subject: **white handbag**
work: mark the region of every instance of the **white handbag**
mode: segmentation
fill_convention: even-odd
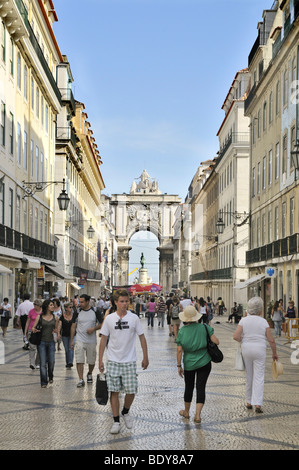
[[[245,365],[244,360],[242,355],[241,346],[242,345],[239,345],[236,354],[235,365],[235,369],[241,371],[245,370]]]

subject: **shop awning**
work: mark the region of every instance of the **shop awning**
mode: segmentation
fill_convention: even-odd
[[[56,276],[62,279],[66,282],[72,282],[76,279],[69,274],[62,271],[62,270],[55,266],[45,265],[46,271],[50,272]]]
[[[81,288],[77,283],[73,282],[69,284],[73,287],[73,288],[77,290],[81,290],[82,286]]]
[[[243,289],[249,287],[249,286],[262,281],[266,276],[266,274],[264,273],[252,277],[245,281],[237,284],[234,287],[234,289]]]
[[[26,268],[29,269],[40,269],[41,265],[41,264],[39,259],[27,257],[26,260],[27,265]]]
[[[12,274],[12,271],[8,268],[0,264],[0,273],[3,274]]]

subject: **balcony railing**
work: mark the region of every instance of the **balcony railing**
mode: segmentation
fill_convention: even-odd
[[[228,150],[232,144],[239,145],[249,145],[250,141],[250,134],[248,133],[242,133],[232,132],[229,136],[227,140],[222,147],[219,152],[218,157],[218,162],[219,162]]]
[[[232,269],[231,267],[229,268],[225,268],[207,271],[205,272],[201,272],[190,275],[190,281],[205,280],[215,280],[228,279],[232,279]]]
[[[22,252],[27,255],[35,257],[53,261],[57,261],[57,247],[48,244],[28,236],[13,229],[4,225],[0,224],[0,246],[1,246]]]
[[[70,141],[75,149],[76,149],[77,143],[77,137],[74,129],[70,126],[66,127],[56,127],[56,140],[59,145],[59,141],[61,141],[65,144],[68,141]]]
[[[60,88],[61,98],[62,102],[68,102],[70,105],[73,115],[75,115],[76,111],[76,106],[74,97],[71,89],[67,88]]]
[[[265,245],[261,247],[255,248],[246,252],[246,263],[249,264],[263,261],[267,261],[276,258],[297,254],[299,253],[299,232],[290,236],[275,241],[269,244]]]

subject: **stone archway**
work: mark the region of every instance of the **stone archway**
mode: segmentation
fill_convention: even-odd
[[[118,247],[117,262],[123,275],[120,282],[125,286],[128,282],[129,252],[131,248],[129,242],[133,234],[141,230],[150,231],[156,235],[159,241],[159,270],[160,284],[162,284],[165,291],[170,290],[173,283],[173,240],[174,232],[173,228],[175,211],[181,203],[181,199],[176,195],[162,194],[158,186],[156,179],[151,178],[145,169],[140,176],[134,180],[129,193],[117,194],[112,195],[110,202],[113,214],[115,225],[115,236]]]

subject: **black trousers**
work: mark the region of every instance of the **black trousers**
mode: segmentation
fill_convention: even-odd
[[[196,393],[197,391],[196,399],[196,403],[205,403],[205,393],[206,385],[209,375],[211,371],[211,361],[209,363],[202,367],[198,369],[190,371],[184,370],[185,389],[184,398],[184,402],[191,403],[193,395],[195,380],[196,382]]]

